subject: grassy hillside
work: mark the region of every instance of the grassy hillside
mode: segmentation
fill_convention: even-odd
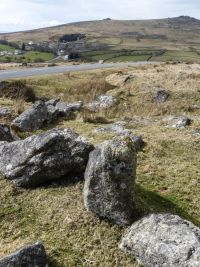
[[[109,20],[93,21],[72,23],[53,27],[29,31],[0,35],[10,41],[17,41],[22,42],[31,40],[36,42],[41,41],[56,40],[64,34],[79,33],[86,34],[88,41],[93,42],[105,43],[107,44],[114,45],[116,49],[142,47],[150,46],[159,48],[163,47],[168,48],[186,49],[190,46],[200,49],[200,21],[196,19],[185,16],[182,17],[153,20]]]
[[[113,134],[94,133],[94,129],[107,125],[95,121],[95,116],[101,116],[112,122],[122,120],[126,122],[128,128],[138,135],[142,135],[147,144],[144,151],[138,153],[138,161],[136,185],[137,197],[136,201],[138,210],[142,213],[151,212],[172,212],[192,221],[200,227],[200,194],[199,190],[200,164],[200,134],[195,134],[200,128],[200,95],[199,91],[200,83],[199,64],[179,64],[175,65],[163,64],[159,65],[130,67],[126,69],[113,69],[66,73],[55,75],[36,77],[26,79],[27,84],[33,88],[38,96],[45,96],[50,98],[57,97],[69,102],[80,100],[87,102],[108,91],[117,97],[119,103],[114,107],[95,115],[80,113],[75,121],[62,120],[49,127],[71,128],[89,139],[92,143],[96,144],[112,137]],[[110,224],[97,218],[92,214],[84,209],[82,192],[83,188],[83,181],[73,184],[63,181],[57,182],[32,190],[18,189],[10,182],[0,177],[0,195],[1,199],[0,216],[0,257],[27,243],[39,240],[44,241],[52,267],[94,266],[107,267],[119,266],[136,267],[137,265],[133,259],[119,250],[118,245],[124,229]],[[121,87],[114,87],[105,81],[108,74],[117,73],[131,73],[134,77]],[[175,129],[167,126],[171,115],[182,115],[187,116],[193,120],[192,125],[185,129]],[[153,101],[156,92],[162,88],[171,94],[167,102],[158,104]],[[16,116],[19,105],[19,100],[13,100],[2,98],[0,102],[1,106],[10,106],[13,110],[12,117]],[[13,118],[9,117],[1,121],[9,124]],[[93,119],[93,123],[84,122],[88,116]],[[25,106],[20,102],[20,110]]]

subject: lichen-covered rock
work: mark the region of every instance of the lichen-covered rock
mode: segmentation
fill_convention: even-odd
[[[0,117],[2,117],[7,116],[11,114],[11,109],[8,107],[4,107],[0,108]]]
[[[136,151],[139,152],[137,151],[142,151],[146,144],[143,139],[142,136],[137,136],[134,135],[130,136],[130,137],[134,143],[135,145]]]
[[[182,117],[184,118],[178,118],[177,121],[172,127],[177,128],[184,128],[190,125],[191,125],[192,121],[192,120],[186,117]]]
[[[134,184],[136,172],[136,154],[134,145],[129,137],[119,136],[121,137],[116,137],[109,141],[106,141],[97,147],[90,155],[85,174],[84,197],[84,204],[87,210],[91,211],[100,217],[105,218],[119,225],[126,225],[132,222],[134,214]]]
[[[69,117],[71,112],[79,111],[81,109],[82,103],[83,102],[79,101],[72,103],[67,103],[59,101],[56,105],[57,106],[55,106],[61,116],[68,117]]]
[[[8,126],[4,124],[0,124],[0,141],[4,141],[11,142],[16,140],[20,140],[19,139],[10,129],[9,126]]]
[[[32,107],[24,112],[12,122],[11,127],[13,130],[18,131],[26,132],[27,131],[32,131],[36,130],[41,129],[44,124],[47,120],[47,108],[44,101],[37,101]]]
[[[156,94],[154,98],[154,100],[158,103],[162,103],[166,102],[170,95],[169,94],[169,93],[164,90],[159,90]]]
[[[86,139],[69,129],[53,129],[42,134],[34,135],[23,140],[8,143],[4,142],[0,143],[0,172],[7,178],[13,181],[17,186],[26,187],[35,187],[48,181],[55,180],[62,178],[67,178],[70,176],[83,175],[89,157],[89,153],[93,150],[93,146]]]
[[[186,117],[181,117],[175,116],[171,115],[173,116],[169,116],[164,119],[164,121],[168,122],[168,126],[173,128],[177,128],[181,129],[185,128],[190,125],[191,125],[192,121],[190,118]]]
[[[114,123],[109,125],[105,127],[98,128],[93,131],[96,133],[115,133],[121,135],[128,135],[132,134],[132,131],[129,130],[124,127],[124,123],[122,122],[116,122]]]
[[[136,258],[140,264],[146,267],[200,267],[200,229],[188,221],[181,219],[178,215],[164,214],[151,214],[134,223],[126,232],[119,247],[124,251],[130,254]]]
[[[48,267],[46,254],[45,249],[42,243],[38,242],[39,243],[34,243],[36,244],[29,245],[14,253],[2,259],[0,259],[0,267]]]
[[[117,103],[117,101],[116,97],[115,97],[111,95],[100,95],[96,100],[92,102],[85,105],[84,104],[84,108],[94,112],[97,112],[103,109],[105,109],[109,108],[113,106]]]
[[[26,132],[27,131],[34,131],[40,129],[46,124],[52,123],[60,117],[65,117],[65,119],[70,119],[73,112],[78,111],[79,111],[82,105],[82,102],[80,101],[72,103],[68,103],[62,102],[58,99],[52,99],[50,100],[45,102],[41,100],[36,102],[32,107],[24,112],[12,122],[11,126],[13,130],[18,131]]]

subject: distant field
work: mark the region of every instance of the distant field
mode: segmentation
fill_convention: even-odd
[[[166,51],[162,56],[156,57],[152,57],[151,60],[160,61],[175,61],[192,62],[200,62],[200,55],[195,52],[185,51]]]
[[[15,49],[14,48],[9,46],[9,45],[0,44],[0,51],[14,51]]]
[[[131,62],[142,61],[146,61],[150,58],[149,57],[148,55],[139,55],[133,56],[129,55],[127,56],[119,56],[108,60],[106,61],[113,62],[125,62],[129,61]]]
[[[6,56],[0,57],[0,62],[18,62],[27,62],[31,63],[38,62],[43,62],[48,61],[54,58],[54,55],[52,53],[42,52],[28,52],[22,55],[8,56]]]
[[[94,51],[85,52],[81,53],[81,55],[90,61],[97,61],[102,60],[106,62],[110,62],[137,61],[149,61],[147,60],[155,61],[173,61],[192,62],[200,62],[200,56],[197,52],[193,51],[190,51],[168,50],[161,55],[154,56],[154,54],[159,52],[159,50],[152,50],[154,49],[149,50],[140,48],[141,49],[133,50],[116,50]],[[135,55],[134,53],[140,53],[139,55]]]
[[[81,54],[81,55],[85,57],[89,60],[96,61],[103,60],[107,62],[112,62],[131,61],[147,61],[151,55],[152,52],[156,52],[155,51],[149,50],[136,50],[132,51],[116,50],[106,50],[104,51],[99,51],[85,52]],[[134,53],[141,53],[141,55],[134,55]]]

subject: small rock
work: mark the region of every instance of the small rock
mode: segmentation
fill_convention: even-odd
[[[194,110],[199,110],[200,109],[200,105],[194,104],[192,106],[193,111]]]
[[[97,112],[102,109],[106,109],[111,107],[115,105],[117,103],[117,99],[113,96],[109,95],[102,95],[98,97],[97,100],[92,102],[85,105],[84,108],[85,108],[91,111],[96,112]]]
[[[36,130],[41,129],[44,124],[47,120],[47,108],[44,101],[37,101],[32,107],[24,112],[12,122],[11,127],[13,130],[18,131],[24,132],[28,131],[32,131]]]
[[[165,90],[160,90],[156,93],[156,97],[155,95],[154,99],[157,103],[161,103],[166,102],[170,95],[169,96],[169,92],[168,94]]]
[[[130,254],[138,260],[138,263],[146,267],[199,267],[200,265],[200,229],[188,221],[181,219],[178,215],[164,214],[151,214],[134,223],[126,232],[119,246],[122,250]]]
[[[45,102],[45,105],[48,106],[49,105],[56,106],[56,104],[61,100],[58,98],[56,99],[52,99]]]
[[[192,133],[193,136],[199,137],[200,135],[200,129],[195,129]]]
[[[126,123],[122,121],[122,122],[120,121],[112,124],[106,127],[104,127],[98,128],[93,131],[96,133],[116,133],[117,135],[128,136],[129,136],[135,145],[136,150],[137,152],[142,150],[146,144],[145,143],[142,138],[142,136],[137,136],[133,135],[132,131],[128,129],[127,130],[124,126]]]
[[[0,260],[0,267],[48,267],[47,258],[44,246],[43,245],[43,244],[38,242],[32,245],[27,246],[16,252]]]
[[[49,124],[57,120],[60,115],[59,110],[53,105],[48,104],[47,106],[46,104],[47,112],[47,117],[43,124],[43,125],[47,122]]]
[[[8,126],[4,124],[0,124],[0,141],[4,141],[11,142],[16,140],[20,140],[19,139],[10,129],[9,126]]]
[[[180,128],[181,129],[186,127],[187,126],[191,125],[192,121],[190,118],[184,117],[179,117],[172,115],[168,116],[163,118],[163,122],[167,122],[168,123],[168,127],[176,128]]]
[[[97,147],[90,155],[85,174],[84,197],[84,204],[87,210],[91,211],[100,217],[105,218],[119,225],[126,225],[132,222],[134,214],[134,192],[135,186],[134,184],[136,172],[136,152],[133,143],[129,137],[119,136],[121,137],[116,137],[109,141],[106,141]]]
[[[7,116],[11,114],[11,109],[7,107],[4,107],[0,108],[0,117],[2,117]]]
[[[61,116],[68,117],[69,117],[71,112],[79,111],[80,110],[82,105],[82,101],[78,101],[73,103],[67,103],[59,101],[56,105],[57,106],[55,106]]]
[[[127,135],[132,134],[132,131],[131,131],[127,129],[126,130],[124,126],[121,122],[118,122],[114,123],[105,127],[98,128],[93,131],[96,133],[116,133],[122,135]]]
[[[131,136],[130,134],[130,137],[135,145],[135,146],[137,153],[138,151],[142,151],[146,144],[143,139],[142,136],[133,136],[135,135]]]
[[[185,128],[187,126],[191,125],[192,121],[191,119],[187,118],[179,118],[175,124],[171,126],[174,128]]]
[[[70,119],[71,117],[72,112],[79,111],[82,105],[82,102],[80,101],[72,103],[65,103],[58,100],[60,99],[53,99],[45,102],[40,100],[40,101],[35,102],[32,107],[24,112],[12,122],[11,126],[13,130],[18,131],[26,132],[27,131],[34,131],[40,129],[46,124],[52,123],[53,122],[60,117],[65,117],[65,119]]]
[[[17,186],[26,187],[35,187],[46,182],[63,178],[69,179],[70,175],[74,177],[78,175],[83,175],[89,157],[89,153],[94,149],[93,145],[73,131],[69,129],[53,129],[42,134],[34,135],[22,140],[9,143],[7,142],[0,142],[0,171],[5,177],[14,182]]]

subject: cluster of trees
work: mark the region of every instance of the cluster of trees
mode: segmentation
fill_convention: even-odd
[[[86,37],[85,34],[66,34],[64,35],[59,38],[59,42],[71,42],[79,40],[77,39],[82,39]]]
[[[69,53],[69,55],[68,59],[70,60],[79,59],[81,58],[81,55],[78,53],[76,52],[73,52]]]

